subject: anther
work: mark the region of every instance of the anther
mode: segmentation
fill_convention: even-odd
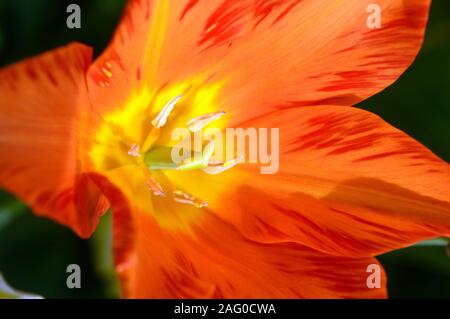
[[[145,183],[149,189],[153,192],[154,195],[159,196],[165,197],[167,196],[162,187],[155,178],[152,177],[149,171],[145,165],[143,161],[138,164],[141,168],[144,175],[145,181]]]
[[[179,190],[175,190],[173,193],[173,200],[179,203],[192,205],[198,208],[202,208],[208,206],[208,203],[183,192]]]
[[[161,128],[165,125],[170,114],[173,110],[175,106],[179,101],[182,97],[182,95],[179,95],[172,99],[165,105],[161,111],[157,116],[152,122],[152,125],[157,128]]]
[[[221,112],[217,112],[206,114],[201,115],[195,118],[190,120],[186,125],[190,131],[195,132],[199,131],[205,127],[212,122],[217,120],[222,117],[225,113],[224,111],[219,111]]]
[[[140,146],[137,144],[133,144],[129,150],[128,153],[130,156],[137,157],[141,157],[140,150]]]
[[[214,163],[210,162],[208,166],[209,167],[204,168],[203,171],[208,174],[213,175],[219,174],[224,172],[232,168],[243,161],[244,160],[244,156],[240,156],[224,163],[218,164],[215,161]]]
[[[146,181],[145,181],[148,188],[152,191],[154,195],[159,196],[166,197],[166,194],[163,189],[161,185],[152,177],[148,178],[146,178]]]

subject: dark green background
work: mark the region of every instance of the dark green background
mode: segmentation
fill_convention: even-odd
[[[26,207],[8,194],[0,193],[0,271],[15,288],[43,295],[48,298],[73,298],[118,297],[117,286],[111,264],[110,219],[106,217],[92,239],[85,241],[78,238],[70,231],[45,219],[34,217]],[[414,64],[398,82],[380,94],[359,106],[380,115],[388,122],[408,133],[423,143],[444,159],[450,162],[450,0],[435,0],[432,6],[431,17],[424,48]],[[51,0],[0,0],[0,67],[76,40],[94,46],[96,54],[100,53],[107,43],[120,16],[125,0],[97,0],[75,1]],[[416,246],[384,255],[379,258],[388,272],[390,297],[398,298],[419,297],[428,298],[450,298],[450,260],[445,251],[445,247]],[[66,6],[70,3],[78,3],[82,9],[82,30],[66,28]],[[82,289],[69,290],[66,286],[66,266],[72,263],[80,264],[82,271]]]

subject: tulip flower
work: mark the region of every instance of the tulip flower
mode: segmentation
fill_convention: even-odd
[[[381,28],[367,27],[369,0],[129,0],[123,18],[108,48],[93,62],[91,49],[77,42],[4,68],[0,72],[0,185],[31,206],[34,212],[68,226],[84,239],[91,235],[103,214],[111,207],[113,219],[113,250],[123,298],[386,298],[386,278],[375,256],[427,239],[450,235],[450,166],[412,138],[368,112],[353,106],[390,86],[413,62],[422,44],[431,0],[378,0],[381,16]],[[235,158],[228,162],[212,161],[213,144],[206,144],[197,160],[174,164],[168,155],[175,145],[171,133],[180,126],[203,132],[207,128],[279,128],[279,170],[274,174],[261,174],[258,166]],[[370,265],[379,267],[381,287],[371,287],[367,282]]]

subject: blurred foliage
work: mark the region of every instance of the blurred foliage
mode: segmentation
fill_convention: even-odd
[[[380,262],[384,265],[388,275],[388,289],[390,297],[395,298],[450,298],[450,257],[446,254],[447,247],[438,246],[436,247],[412,247],[392,252],[384,255],[379,258]]]
[[[48,220],[33,216],[27,207],[6,193],[0,193],[0,270],[13,288],[38,294],[48,298],[109,298],[118,296],[118,287],[112,267],[110,221],[110,214],[104,217],[93,238],[87,241],[80,239],[69,230]],[[419,140],[444,159],[450,162],[450,0],[435,0],[432,7],[431,18],[424,47],[416,62],[399,81],[383,92],[358,106],[382,116],[385,120]],[[125,0],[0,0],[0,67],[73,41],[79,41],[94,47],[97,56],[106,45],[120,16]],[[426,298],[450,298],[450,260],[443,247],[421,246],[408,248],[380,256],[380,260],[385,267],[389,278],[388,284],[391,298],[421,297]],[[82,10],[82,29],[66,29],[66,8],[69,3],[78,3]],[[66,286],[66,266],[73,263],[80,265],[82,270],[82,288],[70,290]]]
[[[0,271],[12,287],[19,290],[31,292],[47,298],[95,298],[100,297],[111,298],[118,297],[118,291],[112,266],[110,231],[111,223],[109,213],[105,216],[92,238],[88,241],[80,239],[68,229],[46,219],[33,216],[28,208],[24,207],[19,211],[2,211],[1,214],[9,216],[8,223],[2,223],[0,230]],[[68,289],[66,285],[67,274],[66,269],[69,264],[78,264],[81,269],[81,289]],[[0,203],[12,202],[13,198],[9,195],[0,194]]]
[[[14,288],[10,287],[1,274],[0,275],[0,299],[42,299],[42,297],[35,295],[30,294],[15,290]]]
[[[125,0],[36,0],[0,0],[0,36],[0,43],[4,43],[0,48],[0,65],[11,63],[66,44],[73,41],[78,41],[89,45],[94,48],[97,55],[102,51],[110,39],[121,13]],[[71,3],[80,4],[82,15],[82,29],[67,29],[66,24],[67,15],[66,8]]]

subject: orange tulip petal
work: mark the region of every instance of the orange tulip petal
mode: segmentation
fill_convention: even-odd
[[[122,281],[123,296],[130,298],[382,298],[386,297],[386,281],[384,272],[380,266],[381,288],[367,288],[368,265],[379,265],[373,257],[353,258],[341,257],[328,255],[296,243],[262,244],[246,239],[234,228],[206,210],[202,210],[203,216],[192,224],[189,231],[171,230],[160,227],[150,213],[130,208],[129,201],[118,190],[103,177],[97,175],[95,179],[111,200],[113,212],[114,242],[117,270]],[[174,214],[170,210],[175,209],[184,214],[191,214],[190,210],[199,210],[195,207],[172,203],[167,205],[159,213]]]
[[[90,235],[97,223],[100,214],[106,207],[97,188],[82,172],[86,167],[85,151],[83,127],[86,123],[78,120],[82,117],[86,118],[91,107],[86,92],[85,74],[91,58],[91,48],[78,44],[73,44],[0,70],[0,185],[29,204],[37,214],[44,215],[70,227],[83,237]]]
[[[409,245],[424,239],[450,234],[450,166],[404,133],[390,126],[374,115],[362,110],[342,107],[311,107],[289,112],[280,112],[260,120],[260,125],[271,127],[280,127],[281,143],[280,172],[273,176],[259,176],[237,193],[246,193],[242,217],[247,220],[242,223],[247,232],[261,239],[298,239],[305,244],[327,252],[353,256],[377,254]],[[273,234],[273,229],[281,232]]]
[[[89,87],[98,108],[104,111],[121,106],[133,90],[144,85],[157,89],[169,84],[179,82],[200,74],[206,74],[209,80],[226,81],[220,96],[224,109],[237,117],[258,115],[275,109],[309,105],[350,105],[355,104],[380,91],[395,81],[413,61],[422,43],[430,4],[430,0],[380,0],[376,2],[381,8],[381,29],[370,29],[367,24],[372,12],[367,9],[374,2],[369,0],[328,1],[266,0],[184,0],[168,1],[130,0],[121,24],[109,48],[90,70]]]
[[[295,241],[331,254],[351,256],[364,256],[377,254],[409,245],[424,239],[450,234],[450,166],[404,133],[388,125],[375,115],[359,109],[340,106],[315,106],[274,112],[255,120],[243,123],[241,127],[280,128],[280,154],[279,171],[272,175],[260,175],[260,165],[250,164],[242,165],[220,175],[212,176],[199,172],[185,172],[173,179],[197,197],[208,202],[210,208],[222,218],[237,226],[248,238],[265,243]]]

